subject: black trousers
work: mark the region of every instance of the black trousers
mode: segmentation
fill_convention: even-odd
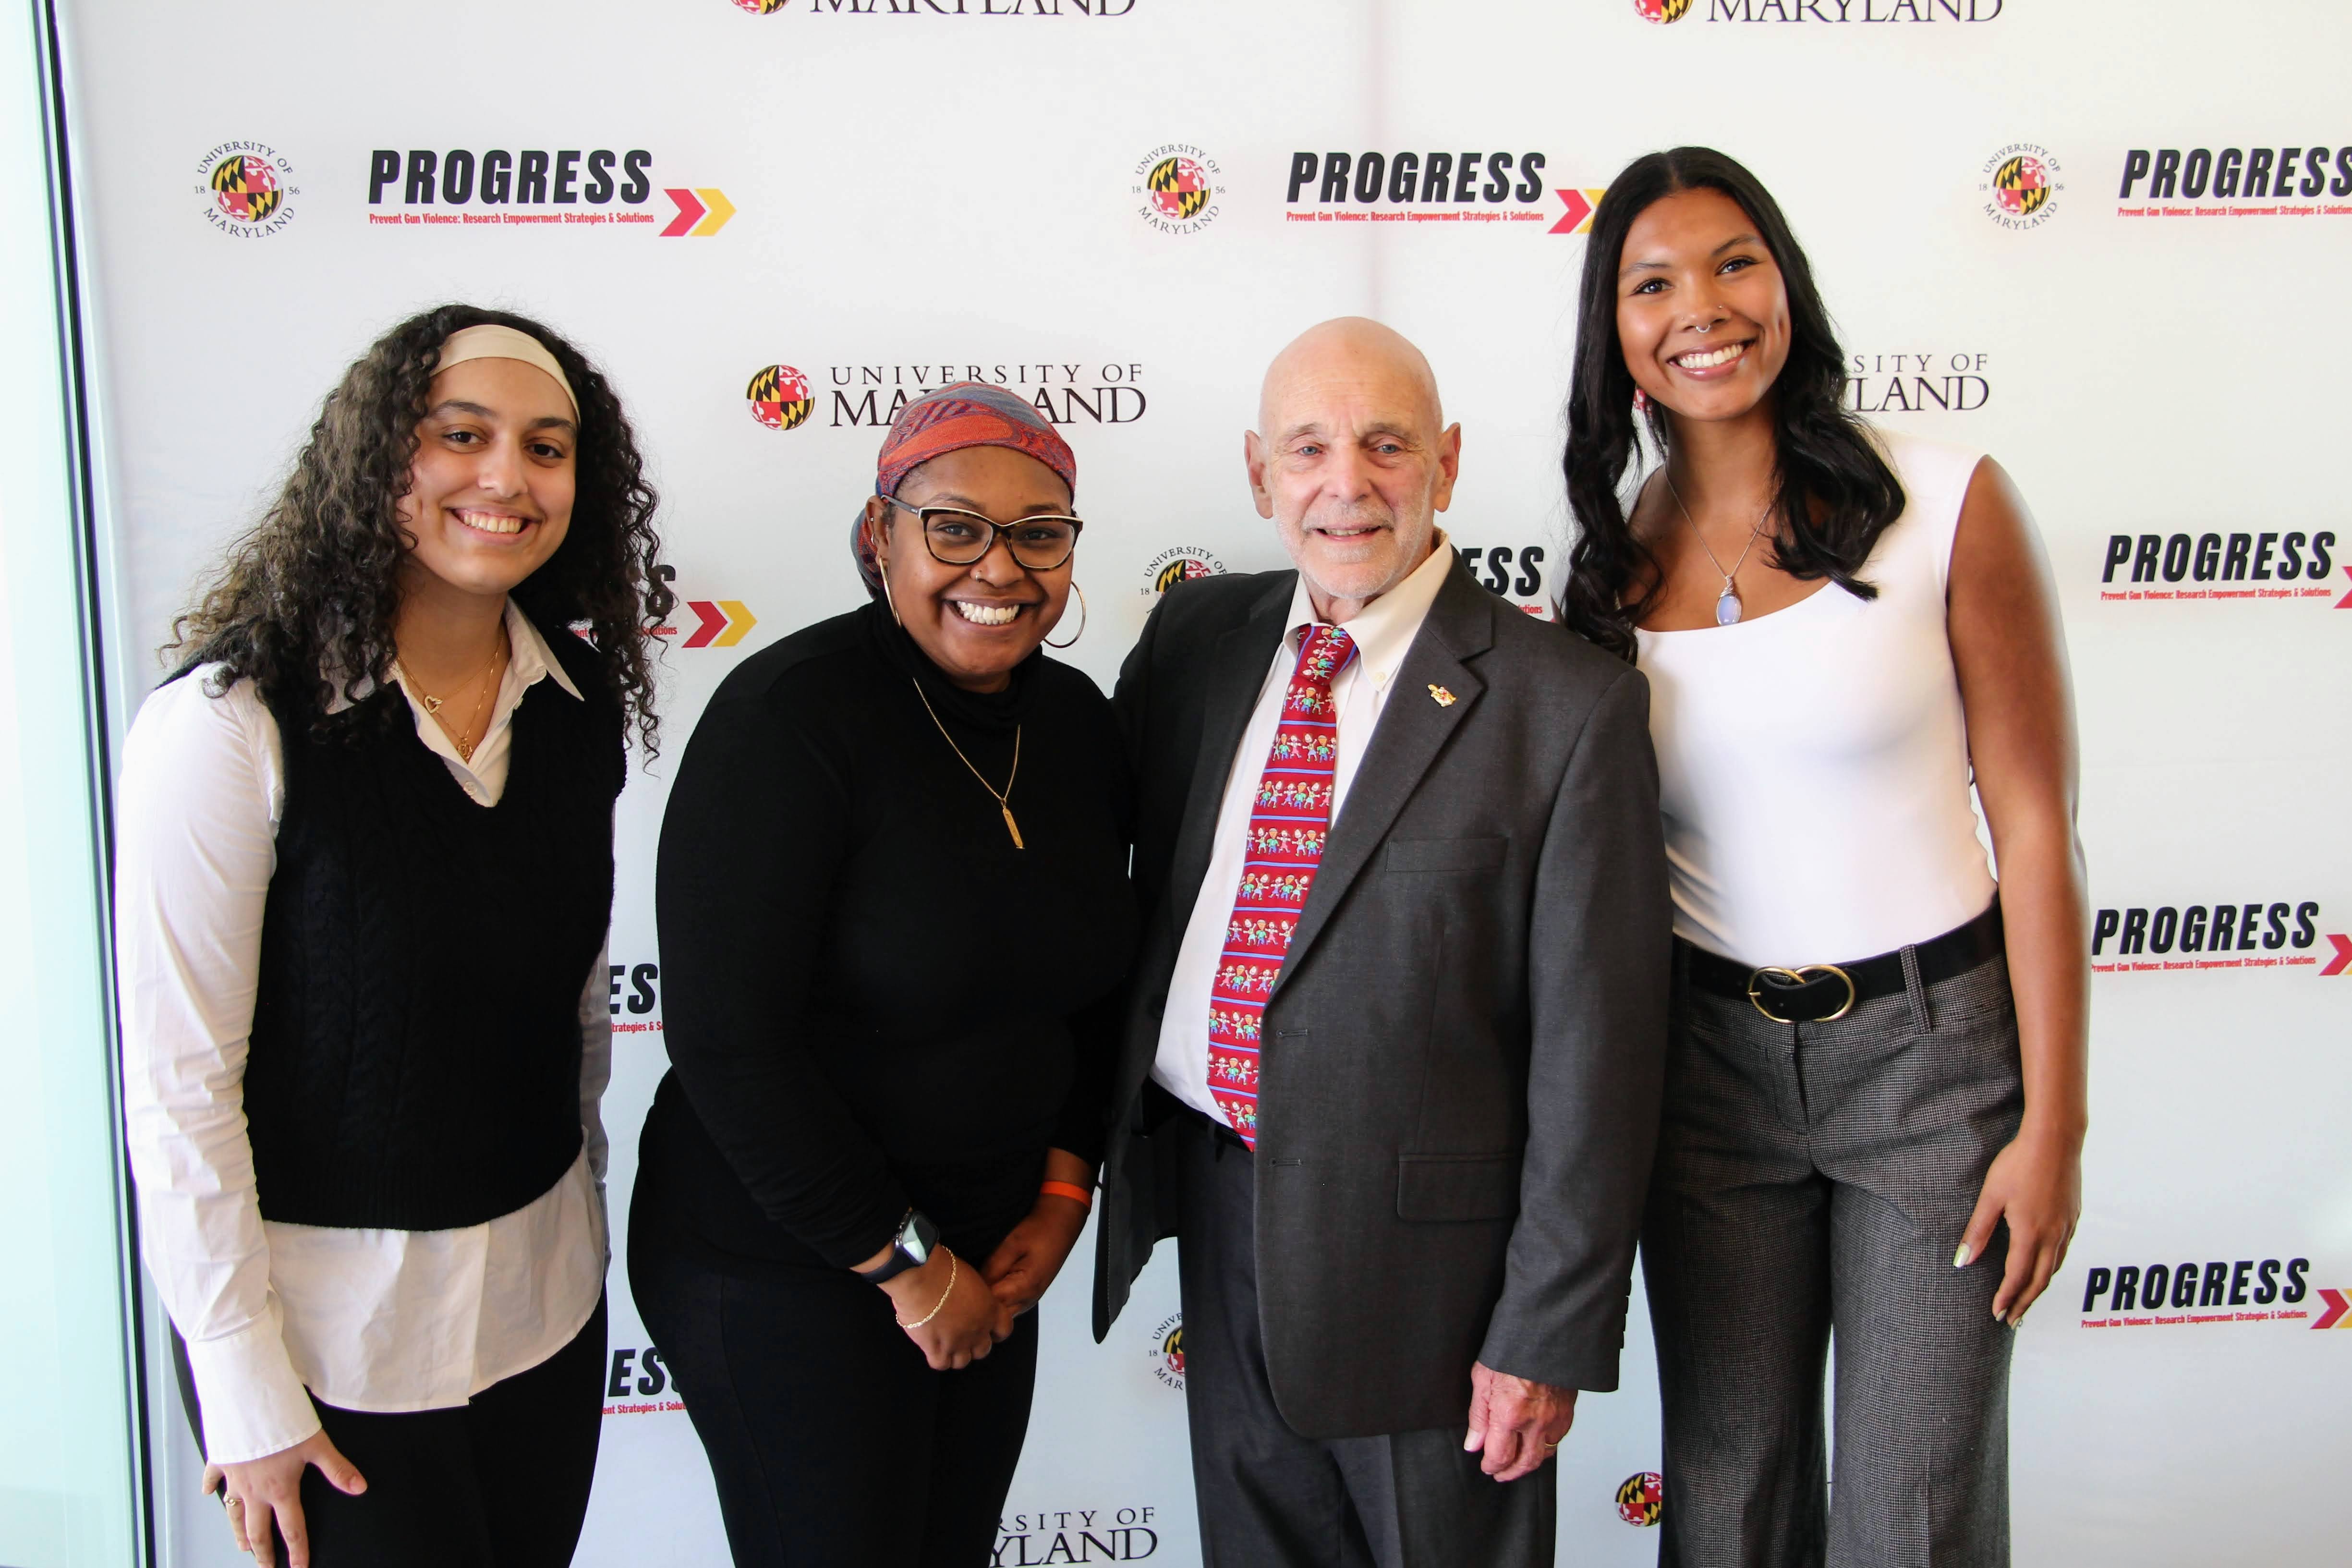
[[[607,1307],[603,1299],[574,1339],[545,1363],[491,1385],[457,1408],[390,1414],[352,1411],[313,1401],[327,1436],[367,1481],[366,1491],[353,1498],[331,1486],[314,1467],[305,1469],[299,1490],[314,1568],[411,1568],[428,1562],[445,1568],[562,1568],[572,1561],[589,1502],[601,1430]],[[203,1447],[201,1416],[176,1338],[182,1391]],[[281,1539],[276,1555],[280,1567],[289,1560]]]
[[[1550,1568],[1554,1559],[1557,1468],[1549,1464],[1517,1482],[1498,1483],[1480,1471],[1480,1456],[1463,1451],[1470,1389],[1463,1386],[1465,1426],[1359,1438],[1317,1440],[1291,1429],[1276,1405],[1265,1363],[1256,1283],[1254,1156],[1239,1139],[1188,1109],[1173,1115],[1163,1135],[1180,1141],[1180,1279],[1184,1322],[1187,1411],[1204,1568]]]
[[[843,1269],[779,1269],[763,1278],[743,1278],[672,1244],[639,1215],[633,1223],[628,1265],[634,1298],[708,1453],[735,1568],[984,1568],[992,1562],[1000,1518],[1025,1436],[1036,1367],[1036,1312],[1016,1318],[1013,1335],[965,1370],[935,1373],[894,1320],[888,1297]],[[978,1283],[968,1261],[960,1291]]]
[[[1659,1562],[1669,1568],[2006,1568],[2010,1561],[2007,1399],[2013,1332],[1990,1311],[2008,1257],[2005,1230],[1964,1270],[1952,1259],[1992,1158],[2017,1134],[2023,1100],[2016,1020],[2004,959],[1860,1006],[1833,1023],[1775,1024],[1748,1002],[1692,988],[1679,945],[1664,1121],[1643,1233],[1643,1258],[1662,1384],[1665,1495]],[[1825,1362],[1834,1335],[1834,1453],[1823,1423]]]

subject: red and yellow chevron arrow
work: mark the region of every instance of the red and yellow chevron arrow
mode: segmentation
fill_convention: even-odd
[[[2348,1300],[2346,1291],[2331,1289],[2320,1289],[2317,1293],[2327,1304],[2326,1310],[2311,1325],[2314,1330],[2323,1330],[2341,1327],[2352,1327],[2352,1322],[2346,1321],[2348,1310],[2352,1310],[2352,1300]]]
[[[688,606],[701,622],[681,646],[687,648],[711,647],[731,647],[740,642],[757,623],[757,619],[743,603],[739,601],[689,601]]]
[[[661,232],[661,237],[706,237],[716,234],[738,211],[718,188],[667,188],[666,193],[678,207],[677,216]]]
[[[2339,610],[2352,607],[2352,593],[2347,593],[2343,599],[2339,600],[2333,607]],[[2346,565],[2345,571],[2347,577],[2352,577],[2352,565]]]
[[[1593,214],[1605,192],[1604,188],[1557,189],[1556,193],[1562,200],[1567,209],[1565,213],[1548,233],[1579,235],[1590,232]]]
[[[2327,933],[2327,939],[2335,949],[2335,956],[2317,973],[2323,977],[2338,975],[2346,973],[2348,966],[2352,966],[2352,937],[2342,933]]]

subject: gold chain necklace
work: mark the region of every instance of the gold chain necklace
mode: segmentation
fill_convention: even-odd
[[[1003,791],[996,790],[970,761],[945,729],[922,690],[919,680],[910,677],[922,704],[944,740],[973,776],[998,803],[1008,832],[1016,849],[1026,849],[1007,800],[1016,777],[1020,757],[1021,727],[1016,724],[1013,757],[1006,785]]]
[[[446,700],[424,692],[420,688],[417,694],[428,715],[432,717],[448,738],[463,761],[469,763],[475,748],[466,738],[479,719],[492,683],[485,679],[499,664],[507,650],[507,637],[502,625],[499,638],[494,646],[489,660],[476,679],[481,682],[477,701],[462,731],[453,731],[440,713]]]

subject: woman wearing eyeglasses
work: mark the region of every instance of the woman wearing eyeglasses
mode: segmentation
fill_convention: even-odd
[[[1126,877],[1129,805],[1121,749],[1108,705],[1088,678],[1039,652],[1073,593],[1075,458],[1034,408],[999,388],[960,383],[908,404],[889,431],[852,543],[871,603],[806,628],[746,661],[716,692],[686,752],[663,826],[657,891],[670,1062],[645,1129],[628,1242],[632,1290],[709,1454],[736,1564],[978,1566],[989,1562],[1028,1418],[1035,1361],[1035,1305],[1083,1228],[1103,1133],[1114,1005],[1137,924]]]

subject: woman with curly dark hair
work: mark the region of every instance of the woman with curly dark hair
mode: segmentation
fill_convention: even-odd
[[[1864,425],[1846,405],[1845,363],[1803,255],[1773,198],[1748,170],[1717,151],[1686,147],[1638,158],[1608,188],[1586,253],[1564,469],[1580,531],[1561,612],[1570,626],[1646,672],[1677,935],[1664,1114],[1642,1244],[1662,1385],[1666,1487],[1662,1562],[1790,1568],[1922,1562],[1993,1568],[2009,1561],[2006,1402],[2012,1333],[2062,1262],[2078,1214],[2086,1109],[2087,934],[2071,691],[2053,583],[2026,507],[2001,468],[1983,453]],[[1835,1456],[1824,1435],[1822,1378],[1835,1335]],[[2000,876],[1979,837],[1979,803]]]
[[[612,817],[634,725],[649,752],[656,735],[645,635],[673,603],[657,570],[655,503],[628,422],[604,376],[562,339],[520,316],[451,304],[405,321],[377,342],[331,392],[282,489],[176,633],[177,673],[147,700],[128,737],[118,790],[117,929],[128,1131],[146,1258],[175,1329],[183,1388],[239,1549],[299,1568],[437,1562],[500,1568],[568,1563],[584,1516],[598,1441],[607,1249],[599,1100],[610,1067],[604,947],[613,887]]]

